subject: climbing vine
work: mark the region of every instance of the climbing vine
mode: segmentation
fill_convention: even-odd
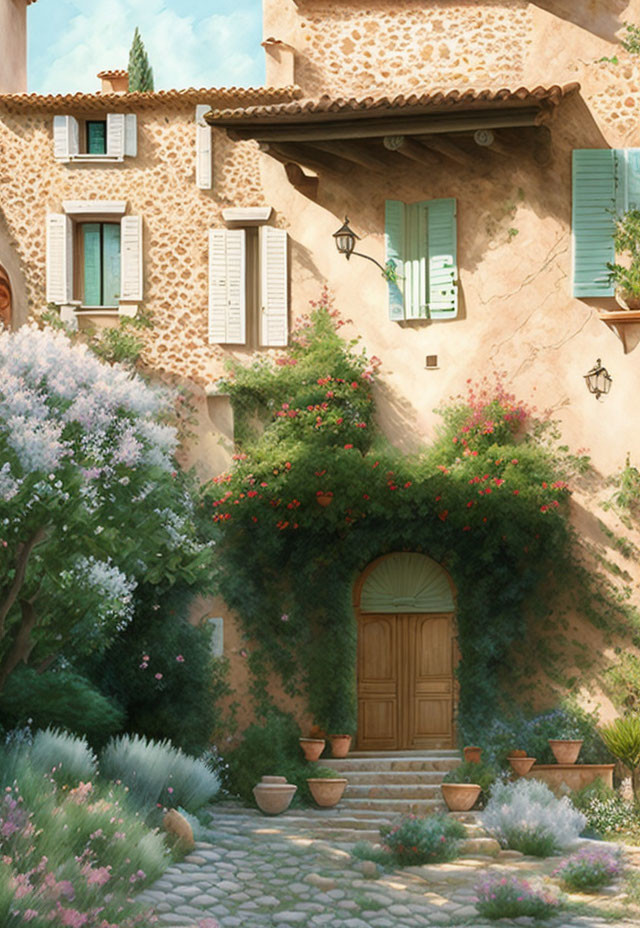
[[[359,572],[378,555],[399,550],[423,552],[445,566],[456,585],[458,640],[462,658],[458,671],[461,691],[460,724],[468,735],[481,725],[499,702],[499,671],[512,645],[526,634],[525,609],[566,558],[571,542],[567,514],[566,457],[554,446],[543,418],[508,392],[500,381],[467,384],[466,396],[455,398],[440,410],[443,425],[432,446],[409,458],[392,448],[376,430],[374,392],[381,362],[340,337],[340,322],[325,296],[294,335],[290,348],[274,360],[260,360],[249,367],[233,366],[223,388],[231,395],[237,422],[238,446],[233,471],[213,480],[205,490],[202,511],[217,540],[219,588],[227,603],[238,613],[252,648],[248,656],[261,692],[269,669],[276,669],[289,693],[305,693],[317,724],[333,731],[353,731],[356,723],[356,626],[352,604],[353,584]]]

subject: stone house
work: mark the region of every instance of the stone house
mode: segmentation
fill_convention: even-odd
[[[0,34],[14,57],[0,56],[0,313],[15,326],[53,302],[66,320],[104,324],[143,307],[154,316],[144,353],[145,364],[191,383],[201,414],[193,457],[205,477],[228,465],[232,428],[230,412],[214,388],[228,358],[243,359],[287,345],[288,331],[327,284],[355,334],[383,363],[385,390],[379,389],[380,425],[394,445],[409,451],[430,438],[438,421],[433,409],[472,378],[497,369],[517,394],[555,412],[571,449],[589,448],[596,471],[609,476],[640,455],[640,436],[631,426],[640,379],[635,348],[640,335],[640,315],[618,310],[606,265],[614,259],[612,212],[640,205],[639,57],[619,46],[625,22],[640,23],[640,0],[429,0],[264,0],[266,87],[123,93],[124,72],[101,72],[101,92],[48,97],[26,93],[24,58],[18,55],[28,0],[2,0]],[[432,560],[397,554],[371,566],[353,588],[361,638],[359,683],[368,681],[368,640],[376,654],[393,626],[403,622],[420,645],[411,678],[417,682],[397,699],[392,732],[362,687],[360,746],[450,746],[454,737],[455,607],[448,575]],[[213,601],[200,610],[218,621],[238,693],[247,685],[240,633],[223,603]],[[574,524],[617,561],[598,525],[602,496],[586,487],[574,496]],[[332,236],[346,216],[359,237],[358,252],[401,269],[400,282],[388,282],[366,260],[342,260]],[[584,375],[600,357],[614,379],[610,396],[598,403],[585,387]],[[413,604],[400,618],[393,588],[403,570]],[[615,653],[575,616],[575,631],[612,661]],[[409,656],[393,653],[382,675],[396,687]],[[420,703],[421,730],[411,730],[406,720]],[[627,565],[635,600],[639,576]],[[589,698],[604,699],[596,683]]]

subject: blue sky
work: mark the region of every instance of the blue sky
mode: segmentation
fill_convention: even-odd
[[[139,26],[154,72],[156,89],[225,86],[257,86],[264,82],[264,58],[261,46],[261,0],[40,0],[28,9],[29,31],[29,91],[41,93],[64,93],[93,91],[100,88],[96,75],[100,70],[126,67],[134,27]]]

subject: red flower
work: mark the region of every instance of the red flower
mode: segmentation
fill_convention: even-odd
[[[412,484],[412,482],[411,481],[408,481],[404,484],[404,488],[409,488]]]
[[[353,444],[345,444],[344,447],[344,449],[348,450],[353,448],[354,447]]]
[[[447,518],[449,513],[448,510],[443,510],[438,514],[438,518],[442,521],[445,521]]]

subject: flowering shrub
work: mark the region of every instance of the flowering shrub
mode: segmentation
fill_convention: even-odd
[[[540,438],[542,427],[533,419],[534,411],[514,397],[500,381],[473,386],[441,411],[445,425],[433,446],[417,456],[401,456],[376,434],[374,388],[380,363],[339,338],[334,313],[325,295],[280,358],[232,368],[223,388],[232,396],[238,439],[234,470],[211,481],[204,494],[203,520],[217,544],[220,587],[225,600],[240,616],[248,644],[244,647],[254,679],[263,681],[272,667],[280,673],[288,693],[306,691],[315,721],[328,731],[354,731],[356,711],[354,676],[356,638],[351,596],[354,575],[381,554],[396,550],[422,550],[438,561],[446,561],[457,590],[457,621],[462,660],[459,670],[461,689],[460,717],[465,739],[484,727],[497,702],[499,665],[512,644],[526,634],[526,603],[544,579],[546,588],[567,554],[566,500],[569,494],[562,455]],[[254,688],[261,713],[267,710],[262,682]],[[246,558],[248,538],[253,557]]]
[[[175,430],[162,422],[167,413],[167,397],[120,367],[104,365],[82,345],[72,345],[63,333],[26,326],[16,332],[0,331],[0,514],[0,691],[14,668],[25,659],[38,666],[63,651],[69,657],[98,651],[131,621],[134,591],[141,582],[162,583],[167,574],[202,583],[210,552],[195,538],[190,497],[172,459],[177,440]]]
[[[543,782],[521,779],[511,783],[496,783],[482,817],[485,828],[498,839],[502,846],[530,855],[544,857],[576,840],[586,824],[586,817],[575,808],[567,797],[558,800]]]
[[[101,754],[100,767],[102,775],[125,784],[129,789],[133,798],[148,810],[159,805],[169,807],[183,806],[189,812],[195,811],[216,795],[220,787],[219,778],[202,762],[186,755],[167,741],[155,742],[141,736],[120,736],[110,741]]]
[[[609,884],[622,875],[624,869],[619,850],[600,848],[586,848],[582,849],[565,860],[554,870],[553,875],[559,877],[564,887],[570,890],[591,892]]]
[[[605,786],[601,780],[597,779],[594,783],[587,786],[571,795],[572,802],[585,816],[587,820],[587,827],[591,832],[604,837],[629,832],[638,828],[638,811],[634,804],[626,801],[615,790]]]
[[[456,820],[444,815],[432,815],[425,818],[410,815],[394,826],[381,826],[380,831],[383,845],[399,865],[407,866],[441,862],[453,859],[457,856],[458,841],[466,836],[466,831],[463,825]]]
[[[104,787],[85,781],[70,790],[57,786],[54,780],[33,770],[24,754],[19,752],[15,783],[6,786],[0,804],[0,915],[4,914],[3,925],[28,923],[41,928],[48,925],[75,928],[142,928],[155,923],[155,917],[133,901],[133,894],[159,877],[168,864],[169,854],[160,835],[148,829],[139,814],[132,811],[125,791],[118,787]]]
[[[480,915],[486,918],[492,919],[530,917],[538,919],[544,919],[556,914],[559,908],[558,900],[545,891],[534,887],[527,881],[514,877],[501,876],[500,874],[487,874],[475,887],[477,895],[476,906]]]

